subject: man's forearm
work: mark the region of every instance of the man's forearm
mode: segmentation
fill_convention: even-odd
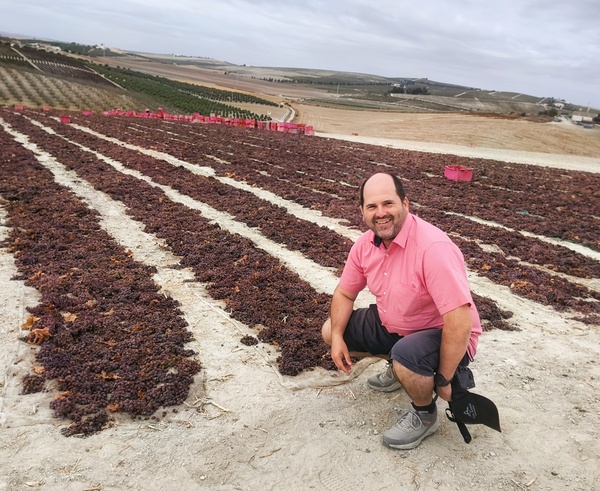
[[[440,350],[440,361],[438,370],[446,379],[450,380],[453,376],[456,369],[467,351],[468,346],[471,333],[472,321],[470,311],[468,306],[464,306],[444,316],[444,327],[442,333],[442,340]]]
[[[335,337],[343,337],[344,332],[349,319],[353,311],[354,303],[356,296],[343,291],[338,286],[333,295],[331,305],[331,333],[332,339]]]

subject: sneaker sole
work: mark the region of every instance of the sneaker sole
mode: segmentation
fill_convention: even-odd
[[[388,386],[375,386],[368,383],[367,384],[371,389],[376,391],[383,392],[392,392],[400,389],[403,386],[398,382]]]
[[[395,444],[386,442],[385,437],[383,438],[383,442],[390,447],[394,449],[409,450],[415,448],[427,437],[433,434],[438,430],[439,426],[439,418],[434,425],[433,425],[416,441],[404,444]]]

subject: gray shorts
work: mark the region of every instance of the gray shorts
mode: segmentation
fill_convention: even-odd
[[[442,329],[436,328],[429,328],[404,336],[388,332],[386,328],[381,324],[376,305],[372,305],[368,308],[357,309],[352,313],[344,333],[344,339],[349,351],[358,352],[365,352],[375,355],[387,355],[415,373],[426,376],[432,376],[437,371],[439,364],[439,355],[442,333]],[[466,352],[459,365],[466,367],[469,363],[469,358]]]

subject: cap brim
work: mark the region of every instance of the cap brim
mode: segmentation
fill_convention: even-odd
[[[497,431],[501,432],[498,409],[494,403],[486,397],[465,391],[459,397],[449,403],[450,408],[456,420],[466,424],[483,424]]]

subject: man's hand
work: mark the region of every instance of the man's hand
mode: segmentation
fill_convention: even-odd
[[[351,359],[346,345],[343,339],[332,339],[331,352],[331,357],[337,368],[347,374],[349,373],[352,365]]]
[[[337,368],[347,374],[350,372],[351,365],[351,361],[348,349],[343,337],[345,329],[353,311],[354,302],[358,294],[344,290],[339,284],[333,293],[331,307],[331,315],[329,323],[329,334],[331,338],[331,356]]]

